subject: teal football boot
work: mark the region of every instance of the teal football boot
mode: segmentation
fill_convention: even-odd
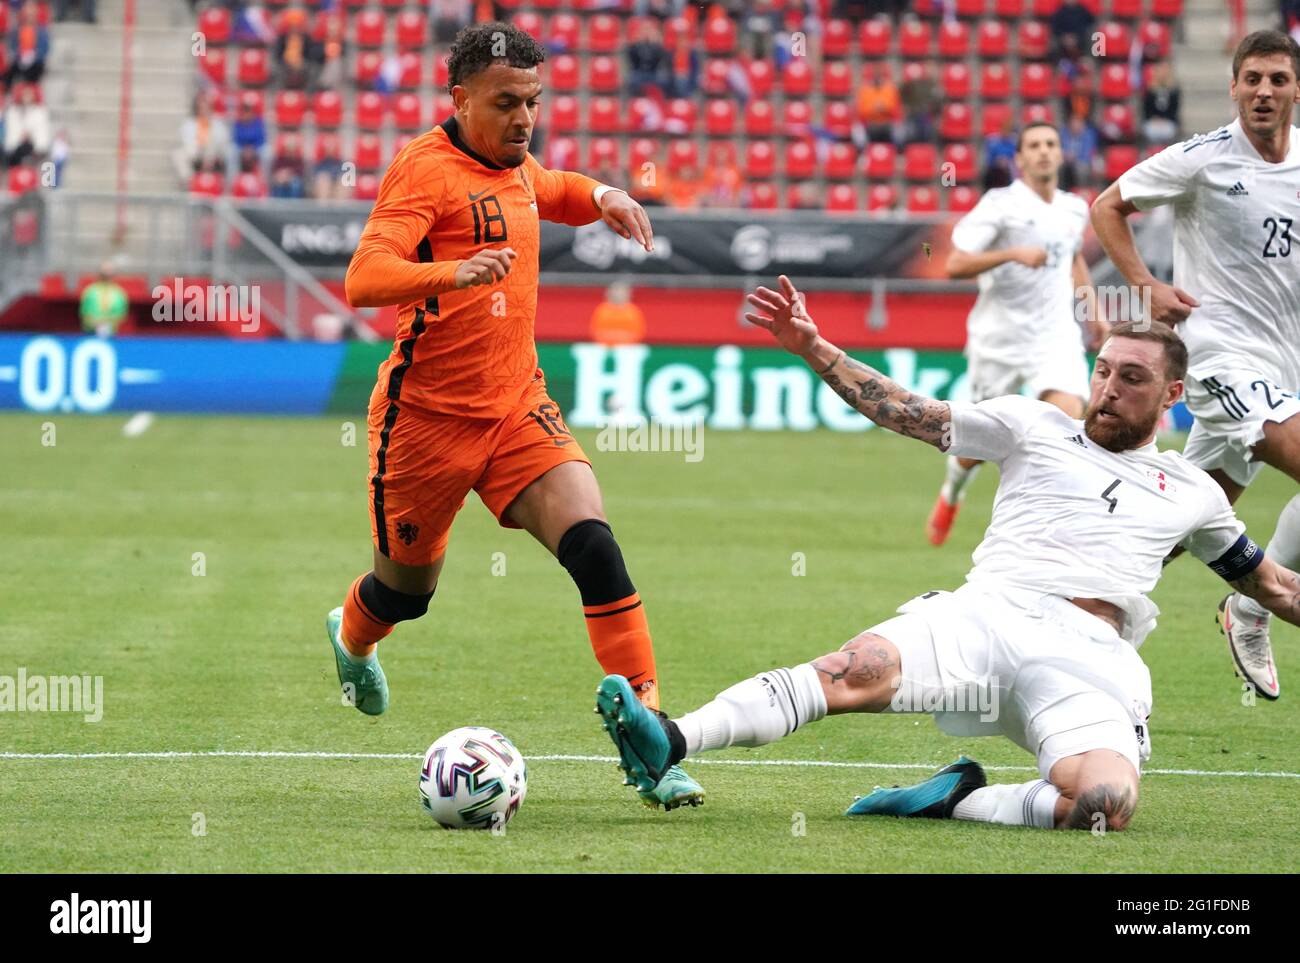
[[[346,651],[341,640],[341,627],[343,608],[337,607],[328,614],[326,622],[327,634],[334,651],[339,682],[345,692],[349,694],[349,701],[363,713],[374,716],[382,714],[388,706],[389,694],[387,680],[377,657],[364,662],[355,662]]]
[[[971,792],[986,785],[985,773],[979,764],[963,755],[955,762],[921,783],[907,787],[877,788],[871,793],[856,800],[844,814],[849,816],[876,815],[946,819],[951,818],[956,805]]]
[[[596,711],[604,721],[604,727],[618,750],[626,784],[634,785],[643,802],[648,806],[671,810],[685,804],[696,806],[703,804],[704,790],[676,764],[685,756],[685,740],[675,726],[665,715],[643,706],[624,676],[610,675],[605,678],[597,689]]]

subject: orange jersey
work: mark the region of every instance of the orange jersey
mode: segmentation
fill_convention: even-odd
[[[356,306],[400,304],[394,350],[380,367],[376,398],[433,413],[499,419],[514,409],[538,371],[534,332],[538,286],[540,218],[572,225],[589,224],[601,216],[591,196],[600,183],[577,173],[545,170],[530,153],[518,168],[502,168],[472,151],[465,143],[453,117],[408,144],[390,165],[347,273],[346,291]],[[486,248],[508,248],[517,255],[505,280],[456,290],[453,277],[459,263]]]

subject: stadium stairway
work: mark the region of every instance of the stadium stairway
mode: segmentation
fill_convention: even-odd
[[[1229,32],[1229,19],[1223,0],[1189,0],[1184,9],[1183,42],[1176,51],[1175,67],[1182,90],[1181,112],[1183,129],[1186,135],[1208,131],[1230,122],[1235,116],[1226,88],[1231,75],[1231,57],[1222,51]],[[1247,31],[1278,27],[1277,5],[1275,0],[1247,0]]]

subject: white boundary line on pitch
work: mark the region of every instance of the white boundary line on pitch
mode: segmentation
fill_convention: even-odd
[[[410,760],[423,758],[420,754],[310,751],[257,751],[214,750],[206,751],[109,752],[75,753],[62,752],[40,753],[0,752],[0,759],[29,760],[59,760],[226,758],[278,758]],[[888,763],[767,759],[752,760],[736,759],[714,759],[691,757],[688,761],[693,764],[770,767],[798,767],[864,769],[911,769],[934,770],[942,767],[940,763]],[[1300,773],[1265,771],[1219,771],[1188,769],[1146,769],[1143,775],[1176,775],[1206,777],[1238,777],[1300,779]],[[555,754],[543,754],[524,757],[530,762],[593,762],[617,764],[618,758],[610,756]],[[1002,772],[1036,772],[1037,768],[1026,766],[984,766],[985,771]]]

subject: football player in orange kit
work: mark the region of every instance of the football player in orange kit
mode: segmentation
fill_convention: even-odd
[[[369,410],[369,480],[375,570],[358,578],[326,621],[341,683],[359,710],[377,716],[387,708],[388,687],[375,650],[397,623],[424,616],[435,590],[454,518],[472,489],[505,528],[524,528],[556,556],[578,586],[592,648],[604,672],[628,676],[643,704],[657,710],[656,668],[647,618],[603,511],[601,493],[589,462],[562,419],[538,366],[533,330],[538,289],[539,218],[578,226],[601,219],[620,235],[653,250],[651,225],[643,209],[625,193],[576,173],[545,170],[528,151],[542,89],[537,68],[546,52],[532,37],[507,23],[482,23],[465,28],[453,43],[447,69],[455,115],[414,140],[393,159],[347,272],[346,295],[356,307],[400,305],[394,349],[380,368]],[[702,787],[676,766],[642,800],[668,809],[703,801]]]

